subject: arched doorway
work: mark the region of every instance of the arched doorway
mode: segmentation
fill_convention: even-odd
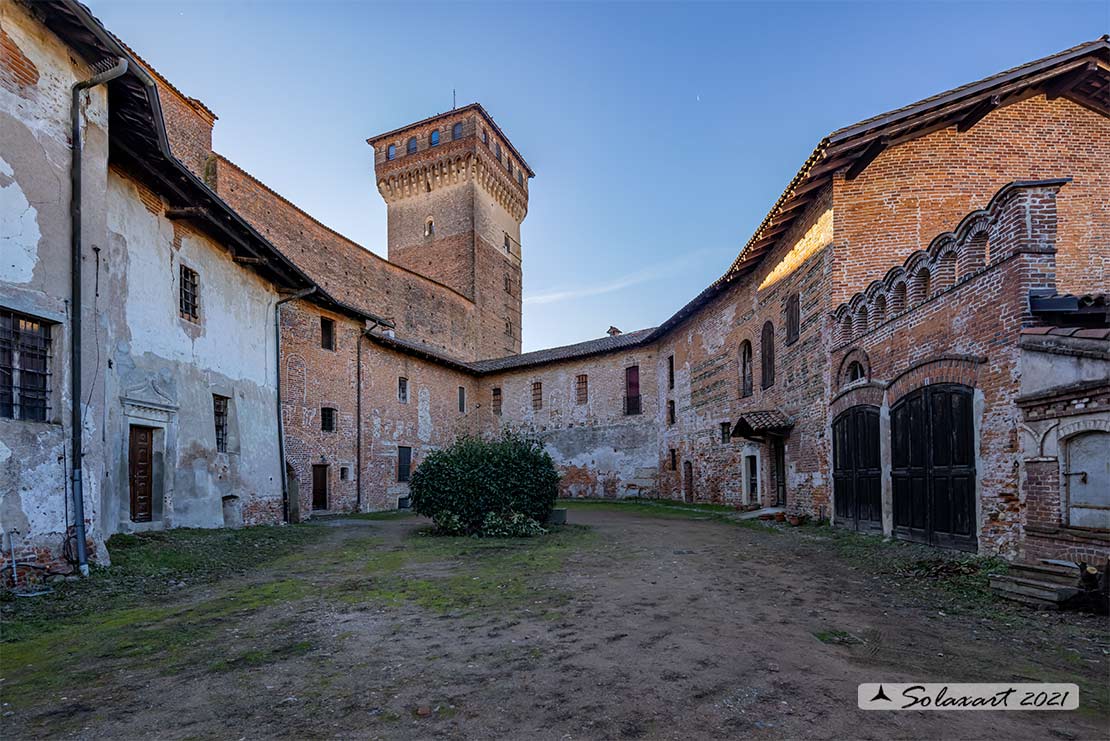
[[[881,472],[878,407],[869,405],[857,405],[846,410],[836,417],[833,424],[834,484],[834,508],[837,524],[851,529],[869,531],[882,529]]]
[[[691,503],[694,501],[693,492],[693,479],[692,462],[687,460],[683,464],[683,477],[684,501]]]
[[[956,384],[937,384],[924,387],[906,395],[891,410],[891,449],[894,534],[898,537],[939,546],[977,551],[975,504],[976,479],[972,389]]]

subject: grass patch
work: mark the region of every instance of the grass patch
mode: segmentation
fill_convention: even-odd
[[[0,642],[20,641],[57,630],[65,623],[117,609],[158,602],[181,589],[180,583],[190,586],[214,581],[270,563],[294,550],[298,551],[324,534],[322,529],[300,526],[261,526],[236,530],[222,529],[181,529],[132,535],[115,535],[107,543],[112,562],[111,568],[94,567],[89,579],[53,585],[54,593],[30,599],[17,598],[8,593],[0,595]]]
[[[461,612],[506,611],[518,609],[546,612],[565,604],[566,595],[547,586],[546,577],[560,569],[568,556],[588,545],[594,537],[587,527],[570,525],[553,529],[547,535],[520,539],[488,539],[430,536],[427,530],[415,531],[407,536],[400,548],[370,550],[361,556],[363,573],[336,586],[336,597],[349,604],[372,603],[395,605],[409,603],[440,614]]]

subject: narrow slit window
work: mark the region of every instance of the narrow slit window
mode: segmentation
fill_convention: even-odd
[[[411,461],[412,451],[411,447],[405,446],[398,446],[397,479],[398,482],[406,482],[410,481],[411,473]]]
[[[228,418],[228,406],[229,398],[225,396],[213,394],[213,400],[214,422],[215,431],[216,449],[219,452],[227,452],[228,446],[228,431],[229,427]]]
[[[458,386],[458,408],[460,413],[466,413],[466,389],[462,386]]]
[[[492,410],[495,415],[500,416],[502,415],[502,390],[498,387],[492,388],[492,396],[491,400],[492,404]]]
[[[182,264],[179,269],[180,279],[179,302],[179,311],[181,317],[194,322],[198,320],[199,314],[199,278],[197,272]]]
[[[537,381],[532,383],[532,407],[534,411],[538,411],[542,409],[543,405],[542,390],[542,382]]]
[[[639,375],[639,365],[626,367],[625,378],[625,415],[637,415],[641,413],[641,401]]]
[[[786,336],[785,341],[788,345],[798,341],[800,334],[800,295],[796,293],[788,297],[786,309]]]
[[[321,348],[333,351],[336,349],[335,338],[335,324],[334,320],[324,317],[320,317],[321,339]]]
[[[728,422],[722,422],[720,425],[720,434],[721,442],[726,444],[731,441],[731,424]]]
[[[672,471],[677,471],[677,462],[678,462],[676,449],[669,449],[669,469]]]
[[[408,379],[404,377],[400,377],[398,380],[398,401],[401,403],[408,403],[409,394],[408,383]]]
[[[579,374],[576,378],[576,403],[579,405],[585,405],[588,401],[588,374]]]
[[[675,360],[673,354],[668,357],[668,389],[674,389],[675,385]]]
[[[672,425],[676,423],[676,409],[674,400],[667,400],[667,424]]]

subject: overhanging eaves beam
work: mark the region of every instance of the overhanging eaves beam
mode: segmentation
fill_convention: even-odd
[[[209,214],[206,208],[193,206],[187,206],[183,207],[177,207],[167,208],[165,212],[165,217],[172,220],[183,219],[204,219],[209,218]]]
[[[884,135],[878,137],[871,142],[858,158],[854,160],[845,173],[845,180],[853,180],[861,174],[889,145],[889,137]]]
[[[1090,74],[1094,72],[1098,69],[1098,64],[1094,60],[1074,71],[1048,83],[1045,87],[1045,95],[1048,100],[1053,100],[1069,92]]]
[[[968,112],[959,122],[957,126],[958,132],[962,133],[969,130],[991,112],[1000,106],[1002,97],[997,94],[983,100],[971,108]]]

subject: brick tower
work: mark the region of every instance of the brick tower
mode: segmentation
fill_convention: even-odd
[[[520,353],[521,344],[521,257],[520,226],[528,210],[528,181],[535,174],[481,105],[474,103],[368,139],[375,152],[375,172],[378,189],[388,208],[388,251],[389,261],[446,285],[474,303],[478,319],[477,356],[482,359]]]

